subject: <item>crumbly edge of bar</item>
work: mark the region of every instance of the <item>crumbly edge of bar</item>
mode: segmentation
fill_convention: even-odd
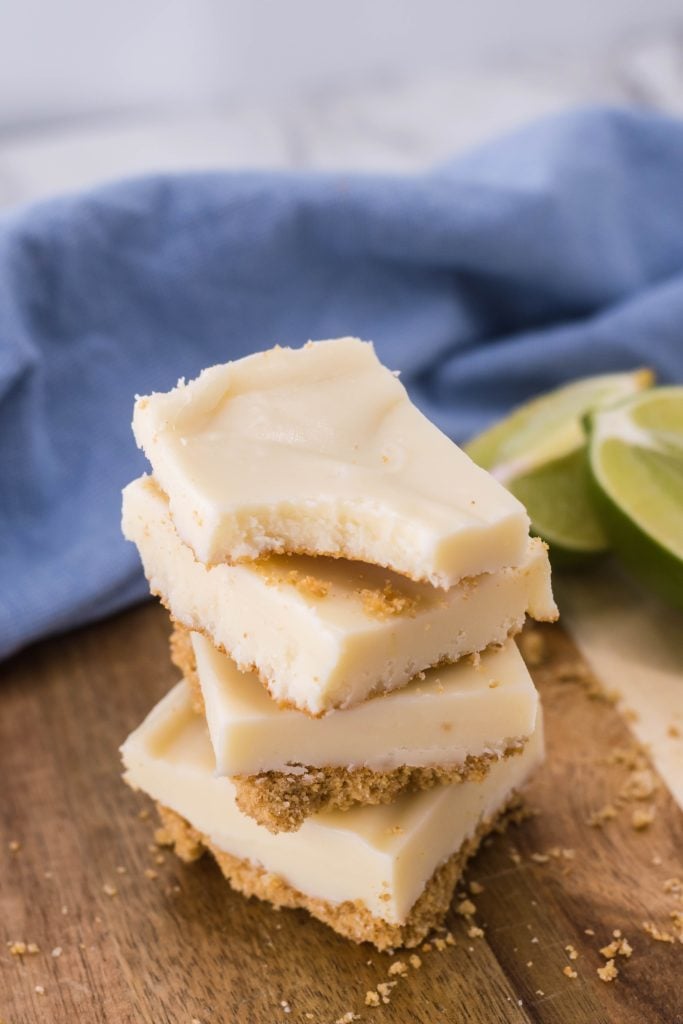
[[[209,561],[204,563],[209,569],[221,564],[236,565],[252,565],[256,562],[265,562],[272,556],[323,558],[338,561],[364,562],[366,560],[349,551],[314,549],[298,545],[295,549],[287,548],[284,544],[269,546],[260,550],[255,556],[227,556],[217,561]],[[367,563],[377,568],[386,570],[398,577],[414,583],[428,585],[445,592],[452,587],[471,577],[464,576],[448,583],[440,582],[441,577],[437,574],[430,575],[411,573],[405,566],[400,567],[393,563],[374,561]],[[196,559],[196,552],[189,544]]]
[[[330,766],[319,768],[302,766],[304,773],[264,772],[252,777],[235,777],[236,801],[241,811],[274,833],[298,831],[306,818],[323,810],[347,810],[355,805],[373,805],[391,803],[402,794],[429,789],[435,785],[468,781],[481,781],[500,758],[496,755],[481,755],[476,757],[470,756],[462,763],[421,767],[403,765],[382,773],[366,767],[352,768]],[[502,756],[506,758],[522,752],[524,744],[506,749]]]
[[[526,741],[521,741],[509,746],[500,754],[485,754],[468,757],[460,763],[426,766],[401,766],[385,771],[362,767],[296,765],[297,772],[265,771],[252,776],[238,776],[233,779],[236,789],[236,802],[241,811],[274,833],[297,831],[306,818],[325,809],[347,810],[354,805],[374,805],[393,802],[400,794],[428,789],[438,784],[482,780],[496,761],[522,753]],[[170,639],[172,660],[183,674],[190,687],[193,707],[197,713],[204,715],[204,704],[196,667],[196,660],[188,631],[176,624]]]
[[[314,713],[293,703],[275,697],[272,692],[272,684],[264,673],[256,665],[237,662],[229,650],[217,642],[214,636],[205,628],[199,625],[189,624],[178,618],[161,593],[155,590],[151,590],[169,614],[174,628],[187,632],[197,632],[210,642],[217,651],[230,657],[242,673],[253,673],[264,687],[275,704],[281,709],[298,711],[312,718],[321,718],[330,710],[346,710],[334,707]],[[426,672],[455,664],[468,658],[475,658],[484,654],[486,650],[501,648],[506,642],[519,634],[525,626],[524,622],[509,629],[504,641],[492,644],[480,651],[466,652],[456,659],[443,658],[422,670]],[[388,690],[377,688],[368,693],[363,700],[382,699],[401,687]],[[181,665],[173,656],[173,646],[171,658],[182,673],[184,671]]]
[[[247,565],[265,562],[271,556],[305,556],[311,558],[329,558],[339,561],[365,561],[356,558],[343,551],[325,551],[300,548],[294,550],[277,547],[270,547],[264,550],[255,558],[246,557],[231,558],[227,557],[216,561],[203,561],[192,546],[181,540],[182,544],[187,548],[197,563],[205,568],[214,568],[218,565]],[[466,575],[448,584],[439,583],[426,575],[414,575],[409,572],[384,562],[369,563],[395,574],[398,579],[402,578],[413,583],[430,586],[445,593],[461,584],[475,585],[477,580],[491,573],[483,572],[472,575]],[[157,493],[169,507],[169,516],[173,529],[177,533],[171,512],[168,496],[156,477],[152,475],[146,477],[147,485]],[[555,615],[538,618],[537,622],[556,622],[560,612],[555,609]],[[381,596],[383,588],[377,588],[376,593]],[[543,547],[548,551],[548,545],[542,540]],[[153,591],[164,603],[162,595]],[[513,566],[501,566],[508,569]]]
[[[419,944],[430,931],[441,924],[448,910],[454,890],[469,860],[476,852],[482,840],[493,830],[502,831],[521,811],[521,799],[513,792],[504,806],[494,817],[479,824],[474,834],[434,872],[403,924],[393,924],[373,915],[362,900],[347,901],[337,904],[302,893],[282,878],[257,865],[221,850],[181,816],[161,804],[157,805],[163,828],[159,841],[173,847],[181,860],[192,863],[206,851],[211,853],[232,888],[248,897],[254,896],[279,908],[302,908],[343,936],[357,943],[370,942],[380,950],[413,947]]]

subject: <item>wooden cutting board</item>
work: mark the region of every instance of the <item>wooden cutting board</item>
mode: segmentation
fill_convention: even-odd
[[[168,619],[159,608],[148,604],[104,623],[34,647],[0,669],[0,1020],[5,1024],[193,1024],[271,1024],[275,1022],[332,1024],[350,1013],[365,1022],[603,1024],[673,1024],[683,1021],[683,944],[653,940],[642,928],[644,920],[670,932],[670,911],[683,910],[683,899],[664,882],[683,873],[683,816],[661,784],[651,798],[622,804],[617,795],[632,774],[633,743],[624,722],[609,702],[592,698],[575,649],[559,627],[541,629],[547,659],[533,671],[546,707],[548,761],[530,788],[529,803],[539,813],[488,842],[467,873],[485,888],[474,899],[484,937],[469,938],[466,923],[452,911],[448,923],[457,944],[420,953],[421,966],[399,978],[387,1005],[365,1007],[365,992],[390,979],[388,968],[399,957],[352,945],[301,912],[279,912],[232,893],[209,858],[188,867],[154,846],[147,801],[120,783],[117,745],[177,678],[167,656]],[[605,961],[598,951],[611,937],[619,928],[634,948],[631,958],[617,956],[618,978],[604,983],[596,972]],[[654,808],[656,815],[650,827],[638,832],[630,824],[634,808]],[[611,803],[618,814],[593,828],[586,819]],[[39,953],[12,956],[6,942],[36,943]]]

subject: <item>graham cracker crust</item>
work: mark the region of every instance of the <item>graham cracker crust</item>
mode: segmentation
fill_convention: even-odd
[[[238,776],[233,779],[236,789],[236,801],[240,810],[273,833],[297,831],[309,816],[328,809],[346,810],[355,805],[374,805],[393,802],[400,794],[429,789],[435,785],[467,781],[481,781],[496,761],[522,753],[525,743],[521,741],[507,747],[501,755],[487,754],[472,756],[457,764],[418,767],[400,766],[384,772],[365,767],[324,766],[320,767],[301,765],[298,772],[265,771],[253,776]],[[203,698],[196,670],[196,661],[188,629],[175,622],[170,642],[172,660],[182,673],[191,688],[193,707],[198,714],[204,714]]]
[[[454,890],[469,860],[476,852],[482,840],[493,830],[502,831],[520,812],[521,798],[514,792],[499,813],[491,819],[481,822],[473,835],[442,865],[434,872],[403,924],[392,924],[373,915],[362,901],[358,900],[336,904],[306,895],[293,887],[281,877],[247,861],[218,849],[207,836],[194,829],[182,816],[160,804],[156,804],[164,832],[164,845],[173,846],[178,857],[185,862],[195,861],[206,851],[211,853],[232,888],[248,897],[254,896],[279,908],[302,908],[343,936],[357,943],[370,942],[380,951],[419,945],[431,930],[441,925],[447,913]]]
[[[337,766],[319,768],[304,766],[304,774],[264,772],[252,777],[237,777],[233,779],[236,789],[236,801],[240,810],[274,833],[297,831],[306,818],[323,810],[347,810],[355,805],[373,805],[391,803],[403,794],[428,789],[439,784],[483,780],[492,765],[500,759],[495,755],[476,756],[470,756],[461,764],[426,767],[400,766],[385,773],[361,767],[351,769]],[[523,752],[523,745],[506,748],[504,758]]]

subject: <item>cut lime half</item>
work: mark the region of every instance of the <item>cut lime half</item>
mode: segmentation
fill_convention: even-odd
[[[679,607],[683,607],[683,387],[661,387],[632,397],[612,409],[595,413],[589,419],[589,461],[600,513],[608,536],[623,560],[640,579]]]
[[[584,418],[590,411],[608,407],[651,386],[654,377],[649,369],[639,369],[632,372],[604,375],[581,379],[530,401],[468,443],[464,448],[472,459],[490,472],[524,503],[531,519],[533,530],[550,544],[556,555],[578,558],[604,551],[610,544],[595,506],[587,460]]]

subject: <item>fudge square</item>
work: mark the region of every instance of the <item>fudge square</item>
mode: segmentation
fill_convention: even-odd
[[[403,793],[461,780],[482,779],[498,760],[519,754],[534,731],[538,708],[538,693],[513,639],[478,656],[428,670],[397,691],[315,719],[295,709],[281,708],[270,698],[253,673],[241,673],[230,658],[217,650],[204,636],[176,627],[171,640],[172,658],[191,687],[196,712],[205,715],[216,762],[216,774],[233,778],[238,808],[272,831],[293,831],[318,810],[391,802]]]
[[[172,391],[138,398],[132,422],[136,440],[151,462],[155,479],[169,498],[171,516],[180,537],[204,564],[250,560],[271,552],[334,556],[375,564],[445,589],[464,577],[493,572],[524,561],[530,521],[522,504],[461,450],[413,405],[398,377],[379,362],[371,344],[351,337],[310,343],[298,349],[279,347],[207,369],[188,385],[182,381]]]
[[[169,841],[182,859],[192,860],[209,849],[233,888],[280,906],[302,907],[354,942],[370,941],[380,949],[417,945],[431,929],[441,923],[469,856],[514,801],[519,789],[543,758],[543,737],[540,713],[533,736],[519,756],[497,762],[482,781],[459,782],[404,796],[390,804],[324,812],[306,819],[298,831],[273,834],[239,811],[232,781],[215,775],[215,761],[205,720],[193,711],[190,688],[182,681],[158,704],[122,747],[126,781],[152,798],[159,805]]]
[[[152,477],[142,477],[127,486],[123,495],[123,532],[137,545],[152,593],[157,594],[175,619],[189,629],[203,633],[218,648],[231,656],[241,670],[254,670],[275,701],[317,715],[362,702],[370,696],[402,687],[419,672],[441,662],[450,662],[500,643],[521,630],[527,613],[537,619],[552,621],[558,616],[550,585],[550,568],[546,546],[538,539],[526,539],[525,555],[519,565],[464,579],[446,591],[416,582],[374,565],[324,557],[275,555],[251,563],[206,565],[200,563],[175,530],[167,498]]]

